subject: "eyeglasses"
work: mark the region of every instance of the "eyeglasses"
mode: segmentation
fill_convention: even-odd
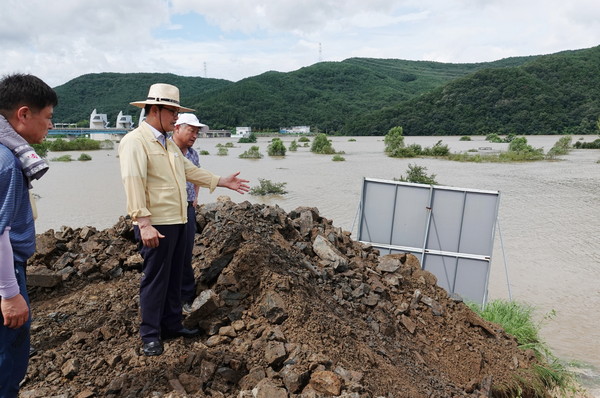
[[[167,110],[167,111],[171,113],[173,117],[177,117],[179,113],[178,109],[174,109],[162,106],[161,109]]]

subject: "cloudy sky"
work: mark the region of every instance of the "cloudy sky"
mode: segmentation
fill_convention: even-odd
[[[287,72],[322,61],[339,61],[352,57],[389,58],[461,63],[490,61],[512,56],[537,55],[600,46],[600,1],[595,0],[190,0],[0,0],[0,74],[23,72],[35,74],[54,87],[83,74],[103,72],[168,72],[180,75],[219,78],[235,81],[271,70]]]

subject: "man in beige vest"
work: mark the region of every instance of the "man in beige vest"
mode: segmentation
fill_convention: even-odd
[[[145,110],[146,118],[138,127],[126,135],[119,144],[119,153],[122,178],[127,199],[127,210],[134,222],[134,232],[141,245],[140,252],[144,260],[140,291],[141,326],[140,331],[143,344],[143,353],[148,356],[161,355],[163,351],[162,340],[179,337],[191,337],[199,334],[199,330],[184,328],[182,324],[181,289],[187,208],[186,181],[213,191],[218,186],[228,188],[243,194],[249,190],[248,181],[238,178],[239,171],[224,178],[197,167],[184,157],[176,144],[167,139],[167,132],[173,130],[179,112],[194,111],[179,104],[179,88],[168,84],[155,84],[150,87],[147,99],[130,103]]]

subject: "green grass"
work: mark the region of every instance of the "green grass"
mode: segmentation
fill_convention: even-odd
[[[518,378],[519,383],[525,383],[529,389],[536,392],[538,397],[546,397],[547,391],[554,390],[562,397],[571,397],[578,389],[575,378],[553,354],[547,345],[540,337],[539,332],[543,322],[554,317],[554,310],[543,317],[542,321],[538,323],[534,322],[533,317],[534,308],[529,305],[512,301],[495,300],[490,302],[482,310],[477,304],[469,303],[469,307],[486,320],[500,325],[509,334],[515,337],[521,349],[533,351],[539,363],[533,369],[535,378],[525,377]]]

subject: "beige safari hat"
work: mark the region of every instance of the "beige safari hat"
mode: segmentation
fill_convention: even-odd
[[[177,107],[179,108],[179,112],[192,112],[195,110],[193,109],[181,106],[179,100],[179,89],[175,86],[169,84],[157,83],[150,86],[150,87],[146,101],[141,101],[131,102],[130,104],[143,109],[147,105],[161,105]]]

